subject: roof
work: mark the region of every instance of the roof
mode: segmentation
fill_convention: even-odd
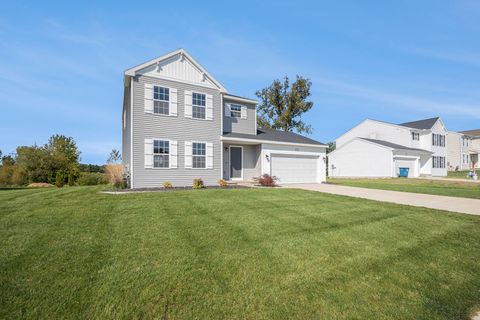
[[[480,136],[480,129],[475,129],[477,130],[470,130],[464,131],[460,131],[460,133],[472,136]]]
[[[220,82],[219,82],[199,63],[185,50],[181,48],[167,54],[148,61],[134,67],[130,68],[125,71],[125,76],[135,76],[135,73],[152,65],[171,58],[175,56],[180,55],[185,58],[189,60],[195,67],[207,77],[223,92],[227,92],[227,91]]]
[[[296,133],[270,129],[258,128],[257,131],[257,135],[250,134],[234,133],[231,132],[227,133],[223,133],[223,137],[243,139],[259,140],[260,141],[265,140],[267,141],[282,142],[298,144],[307,144],[312,145],[325,146],[326,145],[320,142],[303,136]]]
[[[418,129],[431,129],[440,118],[439,117],[435,117],[433,118],[425,119],[421,120],[403,123],[399,124],[401,126]]]
[[[382,140],[373,139],[363,138],[359,138],[363,140],[364,140],[380,145],[394,149],[400,150],[404,150],[422,152],[426,152],[431,153],[430,151],[423,149],[416,148],[412,148],[397,144]]]
[[[238,96],[239,95],[234,95],[227,93],[225,93],[224,96],[224,98],[231,100],[234,100],[249,103],[256,104],[259,102],[256,100],[244,97]]]

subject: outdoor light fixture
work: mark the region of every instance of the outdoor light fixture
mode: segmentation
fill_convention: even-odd
[[[265,157],[268,162],[269,160],[269,155],[267,154],[265,154]]]

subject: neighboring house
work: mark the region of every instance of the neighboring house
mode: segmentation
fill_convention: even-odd
[[[399,124],[394,124],[375,120],[367,119],[341,136],[336,139],[336,150],[329,154],[329,176],[334,177],[398,177],[403,168],[408,168],[408,177],[417,177],[421,175],[430,176],[447,176],[446,166],[447,162],[447,130],[439,117]]]
[[[480,129],[476,130],[457,132],[448,132],[448,170],[466,170],[474,168],[479,168],[480,140]]]
[[[234,181],[250,180],[263,174],[277,175],[280,183],[313,182],[325,182],[326,145],[294,133],[257,128],[256,117],[256,100],[232,95],[182,48],[161,57],[154,59],[125,71],[124,78],[123,123],[123,162],[128,175],[131,188],[158,187],[168,180],[175,186],[191,186],[193,178],[203,178],[205,185],[216,185],[219,179]]]

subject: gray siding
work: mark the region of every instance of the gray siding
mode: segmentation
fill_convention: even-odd
[[[122,160],[124,165],[128,171],[130,167],[130,163],[131,129],[131,119],[130,96],[130,86],[124,88],[124,98],[122,114]]]
[[[224,104],[223,109],[226,103],[231,103],[243,105],[247,107],[247,119],[235,118],[225,116],[222,112],[223,118],[223,132],[231,132],[249,134],[256,134],[255,129],[256,131],[256,112],[255,105],[253,104],[240,103],[233,101],[231,101],[224,97]]]
[[[133,92],[134,100],[133,112],[134,118],[133,135],[134,175],[133,184],[134,188],[149,187],[160,187],[164,181],[170,181],[175,186],[191,185],[194,178],[203,178],[205,185],[215,185],[221,176],[221,150],[220,143],[222,110],[220,93],[218,90],[172,81],[143,76],[136,76],[134,80]],[[178,141],[178,169],[144,169],[144,138],[164,138]],[[149,83],[178,89],[178,117],[171,117],[145,113],[144,108],[144,83]],[[201,141],[213,143],[213,169],[185,169],[184,164],[185,141]],[[213,120],[204,120],[185,118],[184,113],[184,90],[209,94],[213,95]]]
[[[261,161],[260,157],[261,153],[261,145],[248,145],[232,144],[235,146],[243,146],[243,180],[251,180],[255,177],[260,176],[261,172]],[[226,147],[230,147],[230,144],[224,144],[224,157],[223,175],[224,179],[228,180],[230,175],[230,164],[229,151],[225,149]]]

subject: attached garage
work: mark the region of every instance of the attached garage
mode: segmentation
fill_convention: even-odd
[[[396,176],[400,176],[400,169],[403,168],[408,168],[408,177],[416,177],[417,175],[418,170],[417,165],[418,167],[418,161],[417,159],[403,158],[394,158],[395,170],[395,172]]]
[[[271,154],[271,174],[279,179],[279,184],[292,183],[315,183],[319,180],[317,179],[319,156],[309,156],[286,154]]]

